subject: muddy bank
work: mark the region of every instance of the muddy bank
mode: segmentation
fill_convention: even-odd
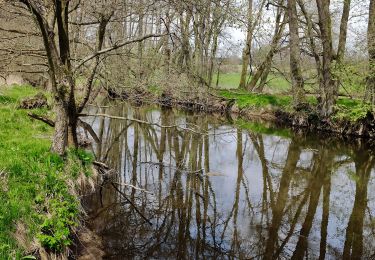
[[[246,120],[260,119],[272,122],[281,127],[290,127],[295,130],[315,131],[333,134],[339,136],[375,138],[375,119],[374,114],[369,112],[365,117],[354,122],[347,120],[328,118],[321,117],[316,109],[306,104],[297,108],[293,111],[284,111],[277,108],[263,107],[265,108],[240,108],[235,99],[229,99],[211,93],[205,92],[190,97],[189,93],[182,96],[178,96],[170,92],[164,92],[158,95],[150,92],[144,89],[139,90],[126,90],[118,93],[113,90],[109,91],[109,97],[113,99],[120,99],[130,101],[136,105],[149,104],[149,103],[158,104],[163,107],[174,107],[196,112],[217,113],[228,113],[242,118]]]

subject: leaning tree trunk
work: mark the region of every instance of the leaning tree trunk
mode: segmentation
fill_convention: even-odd
[[[270,66],[272,65],[272,61],[274,56],[277,52],[278,50],[278,46],[284,30],[285,24],[284,19],[285,21],[285,16],[282,21],[281,19],[284,12],[281,8],[278,8],[278,13],[277,15],[275,24],[276,24],[271,44],[271,47],[265,59],[259,67],[251,79],[251,81],[247,84],[246,88],[248,91],[252,91],[256,90],[259,93],[259,89],[257,90],[256,86],[259,80],[265,75],[264,73],[268,74],[270,70]],[[282,4],[283,2],[284,1],[279,2]]]

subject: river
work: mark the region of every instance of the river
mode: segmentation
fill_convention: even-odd
[[[162,109],[153,106],[133,107],[124,102],[99,108],[91,108],[89,113],[98,113],[127,118],[136,118],[139,122],[98,116],[85,119],[97,134],[97,142],[93,142],[92,149],[97,159],[105,162],[113,168],[114,174],[98,192],[86,199],[86,205],[90,218],[89,225],[102,237],[107,259],[151,258],[158,259],[300,259],[304,257],[311,259],[372,258],[375,253],[375,192],[374,171],[375,159],[373,149],[362,139],[347,141],[332,137],[323,137],[313,133],[298,134],[258,122],[246,123],[240,128],[233,125],[233,119],[224,116],[190,113],[173,109]],[[147,125],[141,121],[153,122]]]

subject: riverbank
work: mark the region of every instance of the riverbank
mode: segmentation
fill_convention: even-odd
[[[26,256],[30,259],[42,258],[46,259],[47,255],[69,256],[69,248],[73,243],[74,236],[80,223],[81,210],[79,197],[85,184],[92,178],[92,171],[91,164],[93,157],[83,150],[69,151],[64,159],[50,152],[52,128],[38,120],[31,120],[27,113],[32,112],[36,114],[45,115],[51,112],[46,108],[41,108],[29,110],[18,109],[19,103],[23,98],[37,94],[40,90],[27,86],[14,86],[10,87],[0,87],[0,183],[0,195],[2,203],[0,205],[0,259],[20,259]]]
[[[315,96],[307,96],[305,103],[297,107],[293,107],[292,102],[292,97],[288,95],[266,94],[260,94],[237,90],[219,90],[187,91],[183,92],[167,90],[155,87],[150,88],[136,89],[127,89],[120,92],[111,90],[109,92],[109,97],[124,99],[131,101],[137,104],[148,103],[156,103],[162,106],[169,107],[176,107],[193,111],[202,111],[210,113],[214,112],[221,113],[231,113],[243,120],[252,120],[256,118],[272,122],[282,127],[288,127],[299,130],[303,129],[307,131],[311,130],[334,134],[340,136],[368,137],[375,138],[375,118],[370,105],[364,104],[361,100],[353,99],[346,97],[339,97],[335,109],[335,113],[329,118],[320,117],[318,110],[318,102]]]
[[[75,234],[80,227],[82,215],[80,201],[80,196],[85,183],[89,182],[92,176],[91,163],[93,159],[91,155],[81,150],[69,152],[64,159],[50,152],[52,129],[44,123],[29,118],[28,112],[43,115],[52,113],[46,108],[28,110],[18,109],[18,105],[23,98],[36,95],[40,91],[32,86],[0,87],[0,124],[2,129],[0,133],[0,196],[5,203],[0,205],[0,259],[14,258],[18,259],[24,256],[40,257],[44,254],[57,254],[67,256],[74,246]],[[355,100],[340,99],[338,103],[338,111],[333,118],[325,123],[317,115],[313,108],[317,101],[313,97],[309,97],[307,105],[296,110],[291,107],[291,97],[262,94],[255,94],[226,90],[201,93],[177,94],[157,89],[143,90],[139,89],[120,93],[112,93],[113,98],[127,99],[138,104],[152,103],[167,107],[177,107],[192,111],[227,113],[233,113],[233,123],[245,128],[259,128],[260,125],[253,124],[250,119],[258,118],[286,126],[324,131],[337,131],[341,135],[347,134],[364,136],[373,133],[373,116],[367,112],[367,108]],[[76,254],[82,253],[81,249],[73,249]],[[282,136],[289,133],[281,132]],[[331,125],[336,124],[336,130]]]

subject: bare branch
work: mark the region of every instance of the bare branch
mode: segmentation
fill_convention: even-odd
[[[120,43],[108,48],[100,50],[93,54],[83,59],[77,66],[75,70],[76,71],[87,62],[98,56],[117,49],[130,44],[140,42],[145,40],[149,38],[162,37],[167,35],[169,34],[149,34],[139,38],[138,38]]]

